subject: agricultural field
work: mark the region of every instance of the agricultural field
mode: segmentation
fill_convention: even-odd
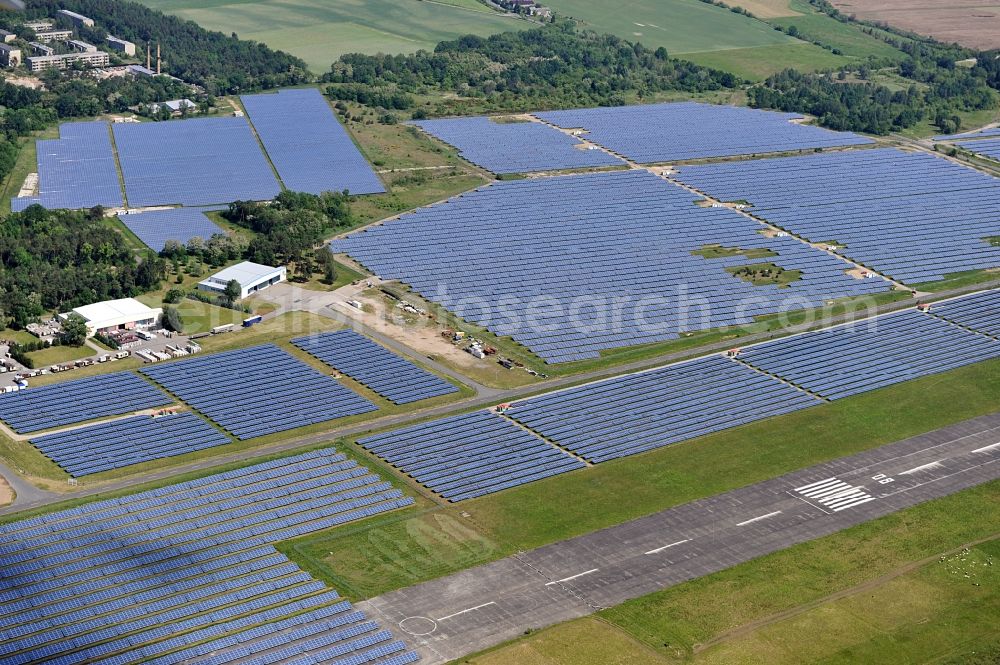
[[[472,665],[496,665],[513,661],[533,665],[567,665],[585,663],[719,664],[738,662],[752,663],[965,662],[971,654],[996,648],[995,615],[982,609],[1000,604],[1000,585],[997,507],[1000,500],[1000,484],[993,482],[807,543],[600,612],[596,616],[556,626],[506,646],[460,661]]]
[[[1000,0],[976,0],[966,3],[945,3],[923,2],[916,6],[907,0],[833,0],[832,4],[845,14],[853,15],[862,20],[882,22],[920,34],[927,35],[944,42],[956,42],[968,47],[986,50],[1000,48]]]
[[[531,22],[501,14],[474,0],[292,0],[278,3],[261,0],[241,1],[221,0],[140,0],[147,6],[191,20],[208,29],[238,34],[240,38],[258,41],[301,57],[317,74],[326,71],[337,58],[345,53],[360,52],[369,54],[411,52],[421,49],[431,50],[439,42],[467,34],[487,35],[536,25]]]

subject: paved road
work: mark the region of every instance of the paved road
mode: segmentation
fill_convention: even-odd
[[[424,658],[424,665],[444,663],[507,641],[531,630],[586,615],[603,608],[736,565],[753,558],[829,534],[872,519],[1000,477],[1000,412],[852,456],[846,457],[652,515],[359,603],[359,608],[380,618]]]

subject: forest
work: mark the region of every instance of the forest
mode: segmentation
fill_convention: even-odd
[[[333,98],[362,102],[375,101],[387,108],[405,108],[412,104],[398,94],[410,95],[429,90],[483,99],[491,110],[547,109],[602,105],[622,105],[631,97],[640,98],[664,91],[697,92],[736,88],[741,82],[731,74],[670,58],[664,48],[653,50],[617,37],[578,30],[569,22],[524,31],[503,33],[489,37],[468,36],[438,44],[433,52],[421,51],[411,55],[344,55],[323,78]]]
[[[48,312],[62,311],[101,300],[133,296],[157,288],[165,276],[166,261],[150,253],[137,259],[119,232],[105,222],[102,208],[86,211],[50,211],[38,206],[31,206],[23,212],[11,214],[0,221],[0,327],[21,327]]]
[[[144,51],[146,44],[161,45],[165,72],[203,87],[210,95],[229,94],[302,83],[311,79],[304,63],[298,58],[256,42],[241,40],[236,36],[205,30],[195,23],[164,14],[134,2],[119,0],[27,0],[27,14],[31,19],[55,16],[58,9],[70,9],[94,19],[98,26],[95,30],[81,29],[81,37],[100,43],[105,32],[134,42]]]

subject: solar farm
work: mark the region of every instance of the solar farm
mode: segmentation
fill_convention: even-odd
[[[928,154],[890,149],[875,149],[736,163],[681,167],[675,179],[719,200],[746,200],[752,205],[752,214],[816,243],[834,243],[839,253],[908,285],[940,280],[953,273],[1000,266],[1000,247],[992,246],[985,238],[1000,235],[1000,183],[990,176]]]
[[[828,299],[886,292],[891,285],[879,279],[857,279],[846,274],[852,265],[789,237],[764,237],[760,224],[729,209],[696,206],[699,197],[644,170],[500,182],[333,242],[332,250],[350,255],[382,278],[404,281],[421,295],[500,335],[509,335],[549,363],[595,358],[604,350],[674,339],[686,331],[739,325],[752,322],[756,316],[782,311],[792,301],[795,308],[820,305]],[[734,276],[726,269],[767,261],[801,273],[801,278],[787,285],[753,285]],[[708,259],[696,252],[712,245],[740,250],[729,256]],[[608,307],[619,300],[641,307],[624,307],[615,318],[607,316]],[[766,249],[774,258],[750,260],[743,253]],[[502,238],[504,243],[483,243],[482,238]]]
[[[175,415],[150,416],[137,416],[63,432],[31,438],[31,443],[75,478],[143,462],[170,457],[230,443],[231,439],[193,413],[186,412]]]
[[[376,405],[272,344],[218,353],[145,368],[142,372],[241,440],[263,436],[339,418],[367,413],[376,410]]]
[[[651,164],[707,158],[819,149],[870,144],[873,140],[848,132],[837,132],[811,125],[802,124],[802,115],[758,110],[741,107],[713,105],[691,102],[661,104],[543,112],[535,114],[541,120],[561,128],[582,130],[586,139],[638,164]]]
[[[206,216],[205,213],[219,208],[207,207],[209,208],[173,208],[118,215],[118,219],[147,246],[157,252],[162,251],[167,243],[172,240],[187,245],[192,238],[210,239],[214,235],[224,233],[223,229]]]
[[[112,500],[104,501],[0,526],[0,598],[5,610],[0,637],[0,661],[14,665],[38,662],[122,664],[143,662],[166,663],[190,662],[237,663],[252,655],[262,664],[283,661],[318,663],[401,665],[418,660],[403,643],[275,550],[272,543],[412,505],[412,499],[333,450],[321,450]]]
[[[328,102],[319,91],[313,88],[280,91],[276,93],[240,97],[250,119],[283,183],[289,190],[319,194],[326,191],[347,191],[352,194],[368,194],[385,192],[384,186],[344,128],[336,118]]]
[[[52,429],[93,419],[124,414],[171,405],[174,399],[134,373],[119,372],[90,378],[74,380],[12,393],[0,394],[0,419],[18,433],[35,432]]]
[[[954,144],[955,146],[984,157],[998,161],[1000,161],[1000,137],[993,137],[989,138],[984,138],[976,140],[965,140]]]
[[[986,316],[969,316],[965,328],[941,319],[950,312],[974,312],[990,306],[1000,294],[993,291],[941,303],[938,313],[907,311],[744,348],[734,357],[715,355],[557,391],[513,403],[502,415],[482,411],[437,420],[357,440],[359,444],[449,501],[461,501],[585,467],[582,460],[595,464],[641,453],[694,438],[981,361],[1000,357],[1000,342],[986,333],[997,324],[1000,311],[992,307]]]
[[[362,335],[349,330],[342,330],[291,340],[295,345],[331,367],[345,373],[395,404],[404,404],[458,392],[456,387],[396,355]]]
[[[413,123],[424,131],[457,148],[462,157],[494,173],[501,174],[625,165],[624,161],[598,149],[580,149],[585,145],[580,140],[539,122],[524,121],[516,122],[499,122],[492,118],[474,117],[450,119],[417,121]]]

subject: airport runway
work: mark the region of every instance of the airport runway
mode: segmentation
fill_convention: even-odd
[[[996,413],[668,510],[359,603],[358,607],[388,625],[421,656],[423,665],[445,663],[520,636],[528,629],[536,629],[574,618],[813,539],[1000,477],[1000,413]]]

